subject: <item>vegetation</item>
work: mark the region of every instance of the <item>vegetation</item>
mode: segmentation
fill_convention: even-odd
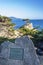
[[[12,36],[14,35],[14,29],[13,28],[15,24],[13,23],[11,23],[11,19],[9,17],[3,16],[0,15],[0,28],[4,26],[4,29],[6,27],[5,33],[7,30],[7,35],[6,33],[7,37],[8,39],[10,34],[11,37]]]
[[[30,37],[32,40],[35,46],[37,46],[39,42],[43,41],[43,28],[42,30],[38,30],[35,28],[31,29],[31,30],[27,28],[21,27],[20,30],[22,34],[23,32],[23,35],[30,35]]]
[[[43,42],[43,30],[39,31],[37,29],[37,33],[32,35],[34,37],[32,38],[31,38],[34,43],[35,46],[37,46],[39,42]]]
[[[4,37],[0,37],[0,44],[5,41],[10,40],[8,41],[14,42],[15,39],[10,39],[9,36],[10,34],[11,38],[14,34],[15,36],[14,29],[13,28],[15,24],[13,24],[11,23],[11,19],[5,16],[0,16],[0,27],[1,29],[1,25],[6,27],[7,35],[6,33],[7,37],[6,38]],[[30,30],[31,29],[25,28],[24,26],[19,29],[20,35],[22,33],[24,35],[30,35],[30,37],[32,40],[35,46],[41,41],[43,41],[43,29],[41,30],[40,31],[35,28]],[[28,19],[23,19],[23,21],[27,21],[28,23]]]
[[[2,27],[3,29],[1,30],[3,30],[7,33],[4,35],[7,35],[7,37],[3,36],[5,37],[1,36],[3,37],[0,37],[0,44],[3,42],[8,40],[9,41],[14,42],[15,39],[11,39],[10,40],[9,35],[12,36],[14,35],[14,29],[13,28],[15,24],[13,23],[11,23],[11,19],[9,17],[3,16],[0,15],[0,31]],[[5,29],[6,27],[6,31]]]
[[[3,37],[0,37],[0,46],[2,42],[3,43],[5,41],[15,42],[15,39],[11,39]]]
[[[28,21],[30,19],[21,19],[24,21]]]

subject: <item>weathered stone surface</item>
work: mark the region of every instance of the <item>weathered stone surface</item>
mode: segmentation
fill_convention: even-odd
[[[1,47],[2,45],[1,56],[1,57],[6,59],[6,61],[4,61],[6,63],[8,64],[5,64],[4,65],[36,65],[40,65],[39,60],[36,54],[33,43],[32,42],[28,37],[29,36],[22,36],[24,37],[17,38],[15,41],[15,43],[7,42],[2,43]],[[1,64],[0,64],[1,65],[3,65],[3,61],[2,62],[2,63],[1,62],[0,61]]]
[[[20,47],[24,48],[24,65],[39,65],[39,60],[36,54],[33,43],[32,42],[27,36],[26,36],[16,39],[15,43],[17,44],[15,45],[20,45]]]
[[[2,48],[0,44],[0,54],[1,52],[1,48]]]
[[[9,65],[7,63],[7,59],[3,58],[4,57],[0,57],[0,65]]]
[[[43,65],[43,56],[38,55],[40,61],[40,65]]]

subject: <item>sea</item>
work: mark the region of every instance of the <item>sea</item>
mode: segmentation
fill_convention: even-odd
[[[43,19],[38,19],[34,20],[36,19],[32,19],[28,21],[33,24],[33,28],[37,28],[39,30],[43,29]],[[27,23],[21,19],[13,18],[12,19],[12,23],[13,23],[17,24],[15,25],[14,29],[18,29]]]
[[[30,23],[32,23],[34,28],[37,28],[39,30],[43,29],[43,19],[40,20],[38,19],[34,20],[30,20]]]

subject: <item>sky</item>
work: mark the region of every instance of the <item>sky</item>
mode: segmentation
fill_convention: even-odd
[[[13,16],[11,17],[23,18],[36,19],[43,19],[43,0],[0,0],[0,15],[4,16],[2,15],[10,17]]]

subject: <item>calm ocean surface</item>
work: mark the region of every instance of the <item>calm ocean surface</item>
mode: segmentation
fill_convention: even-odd
[[[35,27],[39,26],[39,29],[43,29],[43,20],[30,20],[30,21],[33,25],[33,27]]]
[[[37,20],[30,20],[30,23],[34,24],[33,25],[33,27],[38,27],[36,26],[40,27],[37,29],[43,29],[43,20],[39,20],[35,19]],[[13,20],[11,21],[17,25],[13,28],[17,29],[26,24],[26,22],[25,22],[20,19],[12,19]]]

